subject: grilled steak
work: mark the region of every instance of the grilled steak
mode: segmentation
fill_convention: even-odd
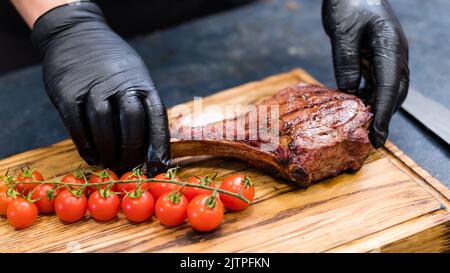
[[[356,171],[360,169],[369,151],[370,145],[368,137],[368,129],[372,115],[369,110],[358,97],[333,90],[322,86],[299,84],[285,89],[257,104],[256,112],[249,112],[239,118],[230,119],[198,128],[172,128],[172,134],[184,135],[183,139],[172,143],[171,148],[173,157],[178,157],[202,155],[233,157],[247,162],[255,167],[283,177],[302,187],[307,187],[313,182],[350,170]],[[276,109],[279,115],[275,118],[270,114],[262,115],[263,104],[270,111]],[[255,130],[255,123],[259,125],[254,136]]]

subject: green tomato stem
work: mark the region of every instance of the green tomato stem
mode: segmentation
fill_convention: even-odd
[[[111,184],[123,184],[141,182],[156,183],[160,182],[174,184],[182,186],[198,188],[214,191],[232,196],[237,198],[247,203],[251,202],[243,196],[242,193],[234,193],[229,191],[214,187],[212,187],[200,184],[191,184],[185,181],[169,180],[149,178],[150,179],[128,180],[111,180],[106,182],[94,183],[90,183],[88,182],[84,184],[74,183],[67,183],[60,181],[36,181],[28,182],[16,181],[15,185],[16,184],[47,184],[69,186],[81,186],[85,187],[90,186],[99,186]]]

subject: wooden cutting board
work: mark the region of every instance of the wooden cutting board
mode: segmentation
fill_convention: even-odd
[[[280,179],[272,177],[250,167],[245,163],[230,159],[192,160],[184,165],[180,174],[184,177],[218,172],[219,178],[235,172],[242,172],[251,177],[256,186],[256,200],[250,208],[241,213],[227,213],[221,227],[212,233],[202,234],[195,232],[187,225],[175,228],[165,228],[154,218],[151,222],[140,224],[131,224],[121,215],[114,221],[107,223],[96,222],[88,216],[82,221],[72,224],[63,224],[54,216],[41,216],[33,226],[25,230],[15,231],[4,219],[0,219],[0,252],[7,252],[381,252],[409,252],[418,251],[437,252],[450,250],[450,190],[417,165],[389,141],[385,148],[372,152],[361,170],[353,174],[344,174],[318,183],[305,190],[300,190]],[[27,166],[38,168],[48,177],[59,176],[85,165],[76,152],[71,141],[67,140],[48,147],[29,151],[0,161],[0,173],[9,169],[13,172]],[[271,94],[288,85],[300,82],[316,82],[313,78],[302,70],[297,69],[290,72],[273,76],[257,82],[253,82],[218,93],[204,99],[203,106],[214,104],[249,104]],[[192,102],[184,105],[192,108]]]

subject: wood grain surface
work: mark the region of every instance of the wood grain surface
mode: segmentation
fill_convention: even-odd
[[[300,190],[284,181],[249,167],[245,162],[222,158],[195,158],[182,162],[181,177],[218,173],[219,179],[234,172],[243,172],[250,176],[256,187],[256,199],[250,208],[240,213],[227,213],[221,227],[213,232],[204,234],[195,232],[186,224],[176,228],[168,228],[161,225],[156,218],[149,222],[141,224],[130,224],[121,213],[116,220],[106,223],[99,223],[87,216],[82,221],[72,224],[63,224],[54,215],[38,217],[37,223],[28,229],[16,231],[4,219],[0,219],[0,252],[369,252],[448,251],[450,218],[449,207],[450,192],[446,187],[416,164],[389,141],[384,149],[372,150],[362,169],[355,173],[348,173],[317,183],[309,188]],[[0,161],[0,173],[9,169],[13,173],[26,166],[40,169],[48,178],[61,176],[79,167],[90,168],[79,157],[71,141],[67,140],[50,146],[26,152]],[[204,98],[203,105],[248,104],[253,103],[293,83],[316,81],[303,70],[298,69],[237,87]],[[171,120],[176,117],[174,107],[170,110]],[[192,108],[194,103],[190,102],[184,105]]]

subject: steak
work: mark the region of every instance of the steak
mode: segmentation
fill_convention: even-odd
[[[241,116],[202,126],[184,128],[175,124],[171,129],[172,136],[184,136],[171,144],[172,157],[179,157],[205,155],[233,157],[244,161],[257,168],[262,169],[296,183],[299,187],[308,187],[312,182],[333,176],[348,170],[356,171],[361,168],[370,148],[370,142],[368,136],[368,129],[371,122],[372,115],[369,108],[358,97],[317,85],[298,84],[284,89],[272,96],[256,104],[256,110],[249,111]],[[276,115],[269,114],[273,110]]]

